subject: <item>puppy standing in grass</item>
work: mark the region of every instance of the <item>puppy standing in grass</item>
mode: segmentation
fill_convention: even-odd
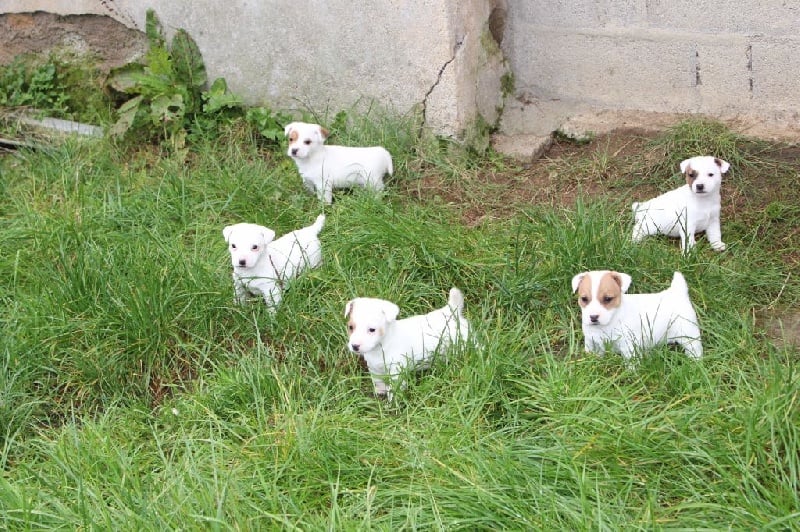
[[[703,351],[697,317],[689,295],[687,284],[681,272],[675,272],[670,287],[662,292],[650,294],[626,294],[632,279],[628,274],[605,270],[585,272],[575,275],[572,280],[572,292],[577,292],[582,310],[582,328],[585,340],[585,351],[603,354],[607,343],[628,361],[635,355],[636,349],[647,349],[659,344],[670,343],[680,344],[691,359],[701,359]]]
[[[704,230],[712,248],[718,251],[725,251],[726,245],[721,238],[721,223],[720,219],[721,203],[720,187],[723,174],[727,172],[730,166],[728,162],[711,156],[699,156],[682,161],[679,168],[686,178],[686,184],[648,201],[632,204],[635,220],[632,241],[638,242],[648,235],[662,234],[680,238],[682,251],[686,254],[695,244],[695,233]]]
[[[266,227],[250,223],[240,223],[223,228],[223,235],[229,246],[233,268],[233,278],[236,303],[243,304],[249,295],[262,296],[270,310],[275,312],[282,298],[282,293],[289,281],[307,269],[316,267],[321,263],[322,255],[321,244],[317,236],[324,226],[325,218],[324,214],[320,214],[314,224],[291,232],[276,240],[274,231]]]
[[[366,187],[379,191],[384,187],[383,179],[384,175],[393,173],[393,165],[391,156],[387,150],[382,147],[349,147],[323,144],[330,133],[319,125],[300,122],[292,122],[285,127],[285,134],[289,139],[288,155],[295,161],[306,188],[328,204],[332,203],[332,192],[334,188],[350,188],[356,186]]]
[[[348,318],[349,348],[351,352],[362,355],[367,363],[377,395],[386,395],[390,401],[393,396],[392,390],[403,369],[407,367],[424,368],[429,365],[431,356],[435,353],[442,353],[454,343],[467,341],[469,334],[469,323],[463,315],[464,299],[460,289],[451,288],[447,305],[430,313],[397,320],[400,309],[397,305],[387,300],[371,298],[356,298],[346,304],[344,317]]]

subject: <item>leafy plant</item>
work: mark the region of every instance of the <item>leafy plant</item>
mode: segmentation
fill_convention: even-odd
[[[246,119],[269,143],[278,144],[284,135],[284,127],[293,119],[288,114],[274,111],[266,107],[265,106],[249,108],[246,115]]]
[[[215,80],[207,91],[208,76],[200,51],[196,43],[184,29],[178,29],[168,48],[163,29],[153,10],[147,10],[146,33],[150,44],[143,63],[131,63],[113,71],[109,77],[108,84],[113,90],[131,97],[118,109],[118,119],[110,131],[111,137],[122,138],[132,131],[148,131],[155,136],[161,136],[172,141],[176,147],[182,147],[185,142],[186,132],[202,114],[213,114],[242,108],[241,100],[229,92],[225,80],[221,78]]]

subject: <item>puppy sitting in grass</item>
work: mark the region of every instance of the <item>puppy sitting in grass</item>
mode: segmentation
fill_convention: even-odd
[[[289,139],[288,154],[295,162],[306,188],[327,204],[332,204],[332,191],[336,188],[351,188],[357,186],[366,187],[378,191],[382,190],[384,186],[383,179],[386,174],[393,175],[393,165],[391,156],[387,150],[382,147],[349,147],[323,144],[329,135],[327,130],[316,124],[293,122],[285,126],[285,134]]]
[[[703,353],[697,317],[689,295],[688,286],[681,272],[675,272],[670,287],[662,292],[650,294],[626,294],[632,280],[628,274],[605,270],[584,272],[574,276],[572,280],[572,291],[578,293],[578,301],[582,311],[582,328],[585,340],[585,351],[603,354],[607,344],[629,362],[637,351],[666,343],[680,344],[691,359],[700,359]]]
[[[451,288],[447,305],[430,313],[397,320],[400,310],[397,305],[387,300],[371,298],[356,298],[346,304],[344,317],[348,318],[349,350],[364,357],[370,371],[376,395],[385,395],[391,402],[393,395],[393,389],[404,368],[425,368],[429,366],[431,357],[434,353],[442,353],[455,343],[467,341],[469,334],[469,323],[463,315],[464,299],[460,289]]]
[[[695,233],[704,230],[713,250],[723,251],[727,248],[721,237],[721,223],[720,219],[721,203],[720,188],[723,174],[727,172],[730,166],[728,162],[711,156],[699,156],[682,161],[680,167],[686,181],[684,185],[645,202],[631,204],[635,219],[632,240],[638,242],[648,235],[661,234],[680,238],[682,251],[686,254],[695,244]]]
[[[288,282],[307,269],[316,267],[321,263],[322,257],[321,244],[317,236],[324,226],[325,218],[324,214],[320,214],[314,224],[291,232],[276,240],[274,231],[266,227],[250,223],[240,223],[223,228],[223,235],[229,246],[233,268],[233,278],[236,303],[243,304],[249,296],[262,296],[269,309],[274,313],[282,298],[282,294]]]

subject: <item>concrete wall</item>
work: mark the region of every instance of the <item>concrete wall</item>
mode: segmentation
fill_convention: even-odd
[[[581,107],[687,113],[701,113],[722,117],[759,117],[766,120],[797,122],[800,103],[800,2],[742,0],[738,1],[666,0],[565,0],[551,1],[509,0],[508,28],[503,47],[515,76],[515,98],[508,103],[503,125],[510,130],[529,131],[531,121],[548,120],[543,109],[564,114]]]
[[[307,109],[323,115],[375,102],[390,111],[400,113],[417,112],[437,133],[458,136],[481,115],[489,122],[497,122],[501,99],[498,83],[504,67],[498,43],[493,42],[487,27],[493,0],[419,0],[411,3],[394,0],[321,0],[304,2],[295,0],[235,0],[223,3],[217,0],[0,0],[0,13],[42,11],[64,14],[89,13],[111,17],[125,25],[143,30],[147,8],[153,8],[166,29],[185,28],[197,42],[212,78],[225,77],[231,90],[243,96],[248,103],[287,109]]]
[[[742,0],[738,1],[678,0],[419,0],[411,3],[397,0],[232,0],[0,0],[0,13],[25,13],[39,10],[62,14],[89,14],[111,18],[129,28],[143,30],[146,8],[154,8],[166,29],[185,28],[199,44],[211,77],[224,76],[233,91],[244,96],[248,103],[312,110],[323,115],[374,101],[396,113],[417,112],[436,133],[459,136],[480,118],[490,124],[499,123],[507,133],[549,133],[569,116],[591,109],[702,113],[720,117],[743,116],[772,122],[798,123],[800,104],[800,2]],[[509,67],[513,73],[514,84],[500,84]],[[1,49],[13,36],[3,31]]]

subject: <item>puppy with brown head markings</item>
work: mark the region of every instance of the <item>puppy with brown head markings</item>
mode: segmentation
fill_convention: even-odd
[[[632,280],[628,274],[612,271],[586,271],[576,275],[572,279],[572,290],[577,293],[582,315],[582,328],[585,340],[585,351],[603,354],[607,345],[629,361],[640,350],[645,350],[659,344],[674,343],[681,345],[691,359],[700,359],[703,353],[697,316],[689,296],[688,286],[681,272],[675,272],[670,287],[662,292],[647,294],[626,294]]]
[[[684,185],[645,202],[631,204],[635,219],[632,238],[635,243],[650,235],[661,234],[680,238],[682,251],[686,254],[695,244],[695,233],[704,230],[713,250],[723,251],[727,248],[721,237],[721,223],[720,219],[721,203],[720,188],[723,174],[729,170],[729,163],[721,159],[710,156],[699,156],[681,161],[680,168],[686,180]]]
[[[293,122],[285,126],[285,134],[289,140],[289,147],[287,153],[295,162],[306,188],[327,204],[331,204],[333,189],[340,188],[364,187],[379,191],[384,187],[383,179],[386,174],[393,175],[393,164],[391,154],[384,148],[379,146],[367,147],[355,147],[331,145],[324,144],[329,132],[319,125],[301,122]]]

